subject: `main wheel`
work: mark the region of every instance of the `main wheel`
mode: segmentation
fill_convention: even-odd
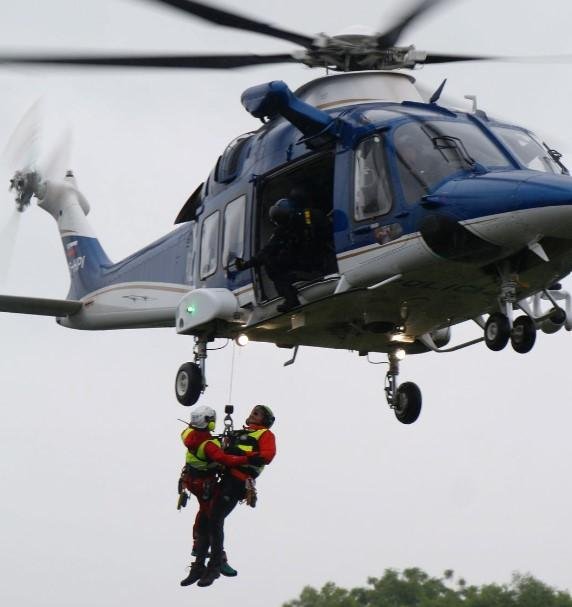
[[[485,325],[484,334],[485,342],[488,348],[494,351],[501,351],[507,344],[511,335],[508,318],[504,315],[499,313],[490,315]]]
[[[175,384],[175,391],[176,397],[179,403],[185,406],[190,406],[196,403],[202,393],[203,387],[203,375],[200,367],[196,363],[190,362],[185,362],[179,369],[176,375]]]
[[[396,418],[403,424],[411,424],[416,421],[420,414],[422,403],[422,396],[419,388],[414,382],[405,382],[398,387],[396,393],[396,405],[394,409]]]
[[[519,316],[514,322],[510,338],[512,347],[516,352],[524,354],[530,351],[534,345],[536,338],[536,327],[533,320],[527,316]]]

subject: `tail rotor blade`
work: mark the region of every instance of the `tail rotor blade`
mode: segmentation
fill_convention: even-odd
[[[5,225],[0,230],[0,285],[6,284],[8,276],[11,266],[20,225],[21,213],[14,209]]]
[[[7,143],[3,152],[3,156],[11,171],[20,170],[31,170],[36,167],[40,152],[40,144],[42,125],[42,100],[38,99],[26,112],[14,130]]]
[[[63,133],[54,147],[41,164],[39,168],[41,174],[47,179],[60,179],[64,177],[65,173],[70,167],[71,155],[73,140],[73,133],[71,128],[67,128]]]

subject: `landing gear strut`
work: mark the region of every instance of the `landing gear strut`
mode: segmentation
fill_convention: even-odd
[[[406,382],[398,386],[397,383],[397,377],[399,373],[399,362],[403,357],[403,350],[396,349],[388,353],[389,367],[386,377],[385,384],[385,390],[387,402],[394,411],[396,417],[402,424],[411,424],[417,420],[421,411],[422,401],[422,396],[419,388],[414,382]]]
[[[201,395],[207,387],[205,370],[207,354],[207,344],[209,340],[203,337],[197,337],[195,341],[194,356],[194,362],[187,362],[181,365],[176,375],[175,382],[175,391],[176,397],[179,403],[185,406],[190,406],[196,403]]]

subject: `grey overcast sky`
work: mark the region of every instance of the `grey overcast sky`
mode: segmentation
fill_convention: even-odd
[[[178,587],[189,561],[194,506],[176,512],[176,480],[184,458],[178,418],[188,414],[173,398],[175,369],[191,357],[192,341],[169,330],[82,333],[59,328],[52,319],[0,315],[0,372],[2,379],[0,426],[0,603],[17,607],[200,605],[210,607],[228,602],[255,607],[277,606],[298,594],[305,584],[320,586],[330,579],[344,586],[359,585],[389,567],[419,566],[436,576],[451,567],[471,583],[508,582],[513,571],[529,572],[560,588],[572,589],[572,553],[570,459],[572,334],[540,335],[532,353],[490,352],[482,344],[453,354],[410,356],[402,366],[402,380],[416,380],[425,395],[420,421],[408,428],[397,423],[382,397],[384,370],[349,352],[302,349],[294,366],[282,368],[289,353],[260,343],[237,349],[232,399],[239,422],[255,402],[266,402],[276,410],[279,455],[259,481],[260,501],[255,510],[239,506],[227,522],[227,548],[239,577],[219,580],[209,589]],[[42,97],[47,149],[71,126],[74,136],[72,162],[80,187],[92,205],[91,222],[112,259],[118,260],[168,231],[184,199],[204,179],[228,140],[258,126],[238,102],[242,91],[251,85],[282,78],[293,88],[322,73],[289,65],[231,71],[155,72],[52,70],[0,68],[0,149],[30,105]],[[0,49],[286,52],[292,45],[264,37],[218,28],[142,0],[23,0],[0,3]],[[407,31],[403,41],[431,51],[525,55],[571,53],[572,4],[566,0],[538,3],[531,0],[453,0]],[[446,76],[451,97],[477,93],[481,108],[537,130],[572,162],[572,65],[477,64],[427,67],[414,75],[432,89]],[[11,165],[5,157],[1,165],[0,248],[3,262],[0,292],[63,298],[68,288],[67,270],[53,219],[36,207],[16,218],[7,188]],[[403,6],[398,0],[345,2],[229,0],[223,5],[303,33],[337,33],[354,24],[383,29]],[[209,356],[209,389],[202,402],[221,410],[229,398],[232,346]],[[454,339],[477,334],[474,327],[455,329]]]

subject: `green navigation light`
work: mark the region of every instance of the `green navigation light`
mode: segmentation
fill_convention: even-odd
[[[192,315],[193,314],[195,313],[196,309],[194,305],[192,304],[190,304],[187,308],[187,312]]]

